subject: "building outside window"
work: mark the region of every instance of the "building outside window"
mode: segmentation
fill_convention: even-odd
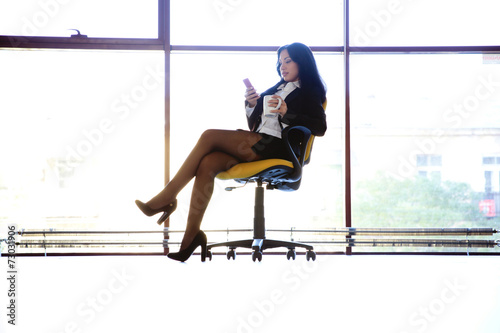
[[[422,177],[427,177],[434,180],[440,181],[441,177],[441,170],[442,163],[440,155],[417,155],[417,163],[418,175]]]

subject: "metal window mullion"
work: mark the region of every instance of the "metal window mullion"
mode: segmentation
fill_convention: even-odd
[[[485,45],[481,46],[476,46],[371,46],[357,47],[355,46],[349,47],[351,53],[376,54],[374,53],[395,54],[430,54],[428,53],[436,54],[440,53],[451,54],[471,54],[492,53],[496,53],[500,52],[500,46],[496,45]]]
[[[60,37],[43,37],[9,36],[0,36],[0,48],[10,48],[14,49],[18,48],[27,49],[97,49],[124,50],[163,50],[163,45],[160,39],[156,39],[109,38],[82,38]]]
[[[262,46],[255,45],[251,46],[239,45],[171,45],[171,50],[179,52],[272,52],[276,52],[280,46]],[[323,52],[340,53],[344,50],[343,46],[309,46],[313,52]]]
[[[344,0],[344,78],[345,100],[345,146],[345,170],[344,174],[345,178],[344,180],[345,184],[344,192],[345,196],[345,227],[349,229],[352,225],[351,204],[351,155],[350,110],[350,58],[349,27],[350,29],[349,20],[349,0]],[[352,251],[351,247],[346,247],[346,255],[351,255]],[[351,237],[347,234],[346,238],[347,242]]]
[[[164,94],[164,117],[165,121],[164,134],[164,182],[165,186],[169,182],[170,178],[170,122],[171,118],[170,105],[170,97],[171,91],[170,87],[171,59],[170,18],[170,0],[159,0],[159,12],[160,10],[159,25],[161,30],[158,35],[163,39],[165,80],[164,85],[165,89]],[[169,228],[170,226],[169,219],[168,217],[164,224],[164,229],[163,250],[165,256],[169,253]]]

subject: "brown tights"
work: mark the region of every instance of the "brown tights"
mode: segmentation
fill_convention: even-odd
[[[148,207],[155,209],[174,201],[179,192],[194,178],[195,178],[190,204],[186,229],[181,245],[181,250],[185,249],[192,241],[200,229],[202,219],[213,193],[215,176],[219,173],[228,169],[238,163],[254,161],[261,158],[250,148],[262,138],[260,134],[247,131],[207,130],[201,136],[197,143],[176,174],[160,193],[147,202]]]

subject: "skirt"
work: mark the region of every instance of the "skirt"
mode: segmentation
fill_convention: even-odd
[[[262,139],[252,146],[252,150],[258,155],[265,159],[282,159],[289,160],[289,155],[284,141],[280,138],[275,137],[264,133],[259,133],[262,137]]]

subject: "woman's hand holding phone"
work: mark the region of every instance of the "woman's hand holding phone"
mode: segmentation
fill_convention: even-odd
[[[248,78],[243,80],[244,83],[246,87],[245,98],[250,108],[251,107],[255,107],[260,96],[256,91],[250,82]]]

